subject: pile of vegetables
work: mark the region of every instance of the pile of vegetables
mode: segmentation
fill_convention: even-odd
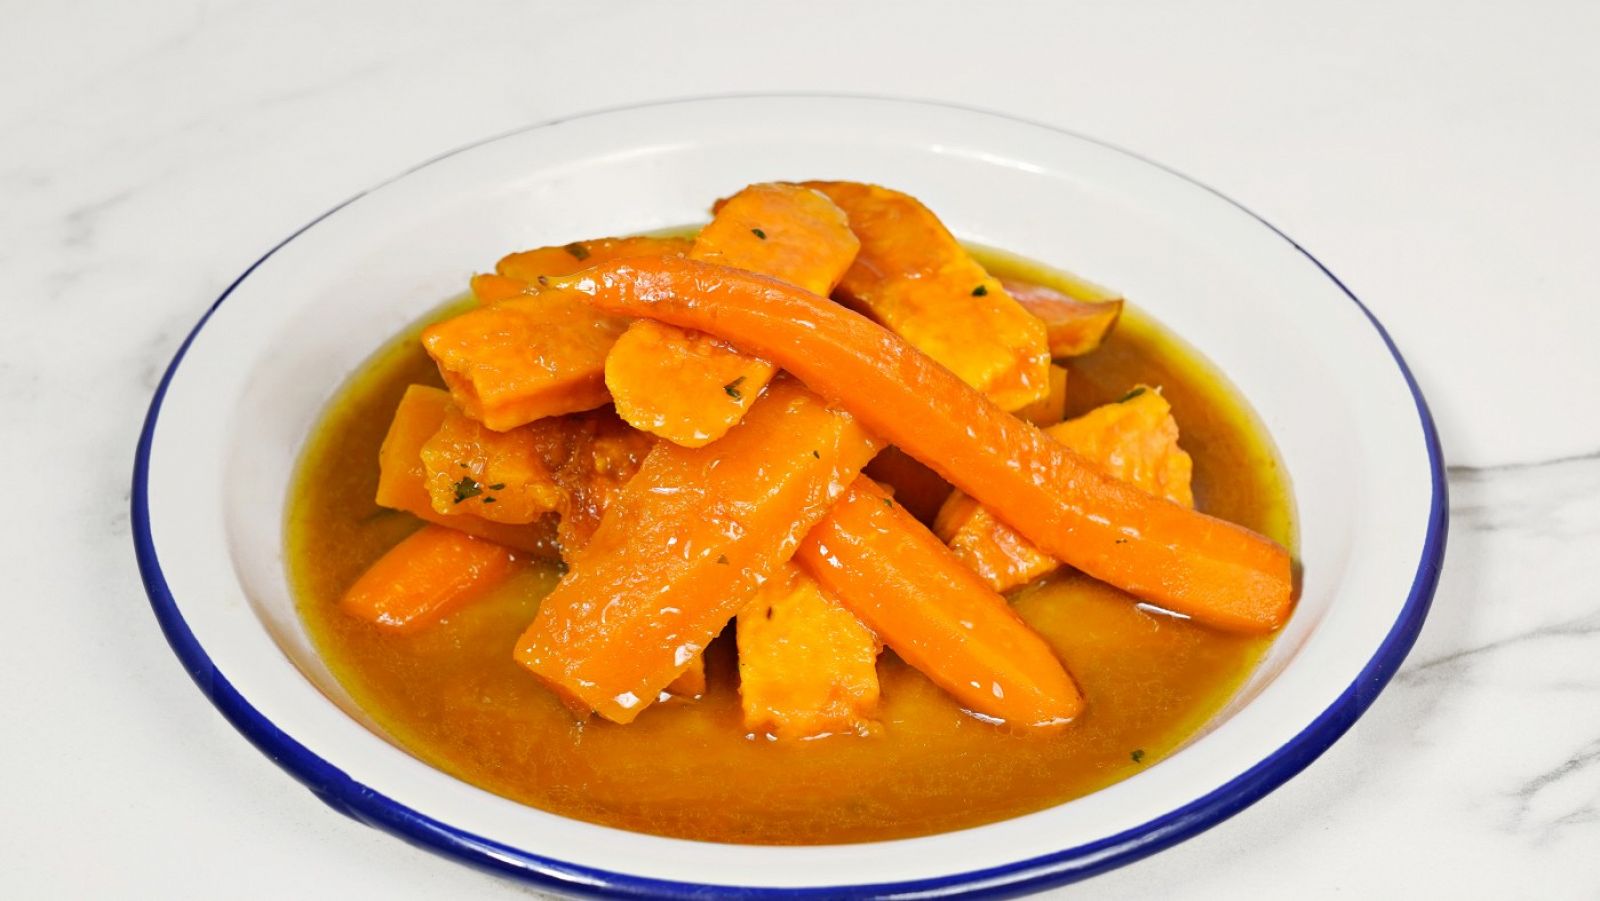
[[[846,182],[756,183],[715,205],[713,219],[694,239],[641,237],[589,241],[513,254],[472,282],[476,307],[426,328],[421,338],[449,390],[412,385],[399,405],[381,452],[378,504],[412,513],[428,523],[376,562],[344,596],[344,609],[389,631],[421,630],[504,583],[528,560],[559,554],[568,569],[510,653],[578,714],[627,724],[655,702],[699,697],[707,686],[702,651],[735,620],[741,702],[748,731],[781,739],[872,732],[880,693],[875,663],[885,645],[978,717],[1024,729],[1058,729],[1080,715],[1086,700],[1047,643],[1014,613],[1003,593],[1069,565],[1151,604],[1218,629],[1264,634],[1281,626],[1293,606],[1290,555],[1267,537],[1193,510],[1189,457],[1178,445],[1178,427],[1157,387],[1132,384],[1124,399],[1063,422],[1068,372],[1051,361],[1093,351],[1118,320],[1121,299],[1086,286],[1079,297],[993,278],[916,198],[877,186]]]

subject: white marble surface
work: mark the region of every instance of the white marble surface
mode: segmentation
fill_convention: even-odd
[[[1600,211],[1600,7],[1589,3],[1469,4],[1410,0],[1334,7],[1238,3],[984,5],[811,3],[753,13],[734,3],[395,4],[197,2],[6,4],[0,38],[0,414],[0,462],[14,481],[0,535],[5,571],[0,684],[0,896],[512,896],[524,890],[440,860],[331,813],[234,733],[191,685],[160,637],[138,582],[129,539],[127,493],[135,433],[160,371],[193,321],[243,268],[293,228],[362,187],[445,149],[534,120],[623,102],[730,91],[835,90],[943,98],[1069,126],[1169,163],[1243,201],[1317,253],[1390,327],[1434,404],[1452,466],[1452,546],[1433,615],[1400,677],[1349,735],[1304,774],[1233,820],[1178,848],[1079,887],[1086,897],[1374,896],[1593,897],[1600,888],[1600,594],[1590,564],[1600,543],[1600,330],[1594,224]]]

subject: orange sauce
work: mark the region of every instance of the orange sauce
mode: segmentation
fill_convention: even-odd
[[[1225,703],[1263,653],[1269,639],[1230,636],[1143,608],[1121,592],[1068,570],[1015,592],[1016,610],[1052,644],[1088,696],[1088,711],[1062,734],[1021,735],[977,720],[888,651],[880,660],[882,730],[872,737],[838,736],[786,744],[744,733],[730,632],[707,651],[709,689],[702,701],[657,704],[627,727],[596,720],[580,723],[510,656],[515,641],[561,573],[556,565],[536,565],[491,596],[414,635],[393,637],[339,612],[338,599],[364,569],[417,526],[415,518],[374,505],[377,452],[395,405],[407,384],[440,384],[412,329],[378,353],[342,388],[314,430],[291,490],[286,559],[302,616],[318,649],[347,691],[393,741],[420,759],[469,783],[546,811],[619,828],[708,841],[782,844],[857,842],[915,836],[974,826],[1049,807],[1131,776],[1179,746]],[[1294,547],[1293,509],[1287,479],[1264,432],[1236,392],[1200,356],[1132,308],[1101,349],[1069,363],[1069,416],[1117,398],[1136,382],[1160,385],[1182,430],[1181,444],[1193,455],[1196,505]],[[1070,293],[1081,284],[1067,276],[996,252],[974,249],[993,274],[1049,284]]]

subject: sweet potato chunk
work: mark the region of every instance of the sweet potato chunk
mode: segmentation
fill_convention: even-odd
[[[787,740],[839,733],[861,734],[871,730],[880,692],[875,663],[882,648],[873,633],[796,564],[788,563],[766,584],[737,616],[740,691],[745,727],[752,733]]]
[[[1178,445],[1178,428],[1165,399],[1155,390],[1139,385],[1125,400],[1100,407],[1083,416],[1046,428],[1046,432],[1114,477],[1192,509],[1193,497],[1190,486],[1192,460]],[[935,531],[963,562],[997,591],[1010,590],[1056,570],[1060,564],[967,495],[957,491],[943,504],[935,523]]]
[[[931,524],[943,504],[953,491],[953,487],[934,471],[897,447],[889,446],[878,454],[864,470],[867,475],[892,492],[894,500],[924,524]]]
[[[722,436],[746,411],[777,371],[771,363],[739,352],[727,343],[701,333],[651,321],[638,321],[616,342],[606,361],[606,382],[621,416],[636,427],[688,447],[700,447]],[[791,184],[755,184],[718,203],[714,219],[697,236],[688,257],[771,276],[817,294],[827,295],[848,267],[859,245],[839,208],[818,192]]]
[[[434,509],[427,485],[427,473],[422,457],[422,448],[439,429],[451,407],[450,395],[436,388],[414,385],[407,389],[397,409],[380,451],[380,470],[376,501],[381,506],[408,512],[430,522],[449,527],[502,545],[548,557],[556,556],[556,525],[554,516],[545,516],[523,525],[511,525],[490,521],[464,511],[441,512]]]
[[[850,182],[808,182],[831,198],[849,216],[850,226],[862,243],[860,251],[835,294],[939,362],[1007,410],[1017,410],[1047,395],[1049,354],[1045,326],[1008,295],[1000,281],[990,276],[966,251],[929,209],[909,195],[877,186]]]
[[[566,275],[618,258],[645,256],[681,256],[688,251],[691,242],[687,238],[635,236],[619,238],[607,238],[575,242],[566,245],[545,247],[506,255],[496,264],[496,275],[537,287],[541,278]]]
[[[714,444],[692,449],[661,441],[604,513],[590,543],[555,590],[542,601],[536,618],[517,643],[515,658],[565,698],[576,699],[609,721],[629,723],[676,678],[791,555],[804,533],[820,518],[879,445],[846,413],[836,410],[793,380],[776,381],[742,421]]]
[[[628,320],[599,314],[579,296],[566,291],[546,291],[538,294],[504,300],[429,326],[421,335],[424,347],[437,364],[454,400],[469,416],[500,432],[546,417],[593,409],[609,401],[603,378],[605,356]]]
[[[1025,282],[1002,280],[1002,286],[1029,312],[1045,324],[1050,354],[1056,359],[1086,354],[1097,348],[1119,319],[1124,302],[1119,296],[1100,300],[1082,300],[1047,287]]]
[[[438,430],[421,449],[432,507],[438,513],[469,512],[486,520],[514,524],[531,522],[549,513],[560,514],[559,534],[564,555],[570,556],[584,545],[614,493],[632,476],[656,439],[623,424],[610,409],[543,419],[505,432],[494,432],[464,415],[451,404]]]
[[[1041,427],[1047,427],[1061,422],[1065,415],[1068,372],[1064,367],[1052,363],[1048,373],[1050,389],[1046,397],[1034,403],[1015,411],[1017,416]]]
[[[342,609],[385,630],[400,634],[418,631],[496,588],[516,573],[520,565],[513,550],[444,526],[426,525],[383,555],[347,590],[341,601]]]
[[[477,274],[470,279],[471,292],[478,303],[487,305],[522,296],[534,292],[528,283],[495,274]]]

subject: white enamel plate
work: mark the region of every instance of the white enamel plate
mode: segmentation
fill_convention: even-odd
[[[467,862],[565,891],[654,896],[759,895],[900,896],[1010,893],[1085,877],[1164,848],[1228,817],[1298,772],[1348,729],[1393,674],[1421,628],[1443,554],[1446,504],[1441,457],[1428,411],[1396,349],[1370,314],[1305,251],[1247,211],[1195,182],[1108,146],[1046,127],[948,106],[877,99],[793,96],[704,99],[609,111],[530,128],[435,159],[346,203],[283,241],[240,278],[191,334],[155,396],[136,460],[133,507],[138,556],[155,612],[182,663],[225,716],[275,761],[341,812]],[[1199,349],[1234,382],[1268,426],[1291,475],[1301,525],[1303,589],[1296,613],[1250,681],[1195,741],[1130,779],[1052,809],[960,832],[892,842],[816,847],[769,847],[701,843],[641,835],[566,819],[495,796],[430,768],[379,736],[318,658],[295,612],[282,557],[286,494],[299,452],[327,399],[372,350],[460,288],[473,267],[516,248],[702,221],[707,201],[754,181],[825,177],[880,182],[921,197],[963,238],[1071,269],[1115,287]]]

